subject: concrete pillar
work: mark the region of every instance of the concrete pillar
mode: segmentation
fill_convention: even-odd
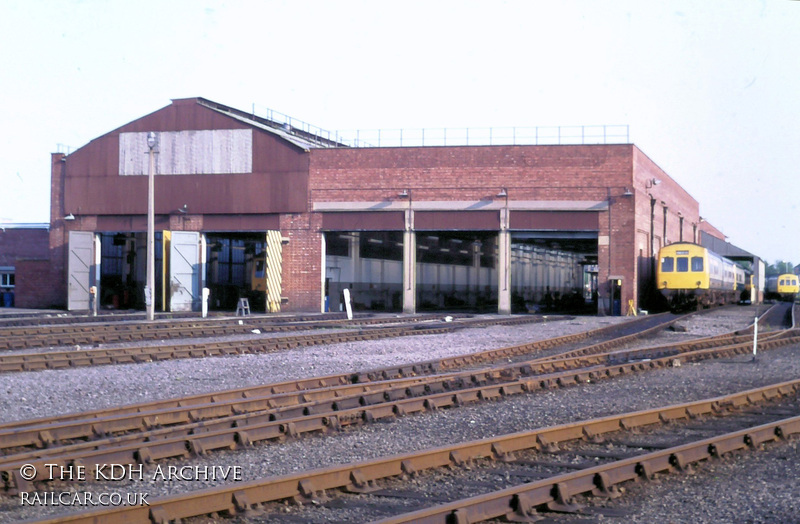
[[[481,253],[482,245],[479,241],[476,241],[471,244],[472,256],[472,265],[468,272],[469,277],[468,282],[469,288],[468,292],[469,300],[469,304],[474,307],[477,303],[477,298],[480,294]]]
[[[498,259],[497,263],[498,275],[498,314],[505,315],[511,314],[511,287],[510,282],[511,238],[510,232],[508,228],[509,220],[509,216],[508,207],[501,209],[500,221],[501,229],[498,236]]]
[[[358,283],[361,283],[365,281],[363,273],[362,260],[360,256],[361,232],[353,232],[350,237],[350,250],[352,262],[352,275],[350,284],[354,286]],[[343,287],[348,287],[345,283]],[[351,288],[351,294],[353,291]]]
[[[405,227],[403,243],[403,312],[409,314],[414,314],[416,311],[416,238],[413,223],[413,211],[409,207],[405,212]]]

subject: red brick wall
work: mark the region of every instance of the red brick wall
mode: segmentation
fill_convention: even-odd
[[[635,222],[632,229],[636,239],[629,254],[630,261],[640,261],[642,272],[637,279],[637,296],[639,293],[638,287],[648,280],[657,260],[658,250],[666,244],[682,241],[695,243],[695,227],[700,225],[699,203],[653,161],[638,148],[634,148],[633,162],[634,178]],[[666,236],[665,231],[665,206],[666,208]]]
[[[52,285],[58,276],[53,273],[49,260],[29,260],[18,260],[16,270],[15,307],[40,309],[45,308],[62,308],[66,298],[60,292],[57,286]]]
[[[721,240],[725,241],[727,237],[718,229],[714,226],[705,220],[700,223],[698,230],[706,233]],[[698,235],[699,238],[699,232]]]
[[[47,258],[49,255],[49,234],[47,229],[32,229],[4,228],[0,227],[0,266],[15,266],[17,258]]]
[[[654,240],[657,248],[666,244],[680,241],[682,232],[683,241],[694,242],[693,225],[700,225],[699,205],[697,201],[641,151],[635,148],[634,161],[634,171],[637,202],[637,226],[650,237],[651,197],[655,200],[654,227]],[[664,206],[667,206],[666,234],[664,239]],[[681,223],[679,213],[683,218],[683,229],[681,230]],[[653,184],[652,179],[659,180],[659,184]],[[649,251],[648,246],[644,246],[645,254]]]
[[[282,289],[282,296],[289,298],[288,302],[282,305],[282,310],[289,312],[317,312],[321,311],[322,276],[324,269],[322,262],[322,244],[320,231],[322,218],[320,214],[303,213],[282,215],[280,230],[282,235],[289,238],[289,242],[283,246]]]
[[[76,222],[64,220],[65,213],[63,200],[64,190],[64,154],[57,153],[51,155],[51,178],[50,229],[50,266],[48,287],[54,290],[58,300],[51,304],[44,304],[35,307],[46,307],[53,306],[65,308],[67,304],[67,296],[66,253],[68,236],[67,227]]]
[[[395,199],[398,191],[409,189],[414,200],[477,200],[493,198],[502,187],[507,188],[511,200],[604,200],[609,187],[631,186],[631,145],[615,145],[611,146],[499,146],[313,150],[311,155],[309,188],[311,201],[375,201]]]
[[[17,229],[8,228],[0,230],[0,266],[11,266],[15,268],[15,286],[13,290],[15,307],[26,308],[40,308],[47,307],[54,303],[51,297],[47,297],[40,295],[48,290],[49,284],[42,281],[50,279],[49,256],[49,234],[47,229]],[[36,262],[29,260],[34,258]]]
[[[635,217],[633,211],[635,204],[632,197],[624,196],[619,191],[610,196],[611,204],[608,211],[600,215],[600,236],[608,235],[609,241],[607,245],[598,245],[598,264],[599,268],[598,279],[598,293],[600,298],[608,298],[611,292],[609,280],[622,279],[621,314],[626,314],[628,300],[636,300],[638,288],[635,260],[632,255],[635,237],[633,233]]]

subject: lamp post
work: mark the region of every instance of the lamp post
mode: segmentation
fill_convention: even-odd
[[[412,314],[416,313],[416,235],[414,225],[414,213],[412,207],[412,196],[411,189],[404,189],[397,196],[408,201],[404,214],[403,253],[403,313]]]
[[[507,187],[503,187],[495,197],[504,199],[503,206],[500,211],[500,230],[498,234],[498,276],[499,280],[498,285],[498,314],[505,315],[511,314],[510,268],[511,250],[509,198]]]
[[[147,237],[146,285],[145,290],[146,313],[148,322],[154,320],[154,268],[155,264],[154,235],[154,169],[155,171],[154,149],[157,143],[157,138],[155,132],[149,132],[147,136],[147,143],[149,151],[148,186]]]

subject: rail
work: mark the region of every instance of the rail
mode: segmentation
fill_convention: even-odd
[[[358,386],[336,385],[310,393],[294,392],[277,394],[203,405],[191,403],[180,408],[145,411],[89,420],[78,420],[28,427],[16,426],[0,434],[5,445],[14,448],[32,445],[42,449],[9,454],[0,461],[0,474],[5,490],[26,491],[34,489],[28,480],[19,475],[20,468],[26,464],[38,464],[44,472],[44,464],[113,463],[124,464],[183,457],[272,440],[278,440],[310,432],[322,432],[356,424],[531,392],[586,383],[672,365],[675,358],[691,362],[749,352],[749,343],[729,345],[714,349],[690,349],[665,355],[662,348],[646,348],[628,351],[628,358],[635,352],[637,359],[614,363],[608,354],[594,358],[582,357],[574,361],[550,364],[537,360],[475,372],[408,378],[381,384],[375,383],[361,391]],[[779,336],[763,345],[767,349],[798,342],[798,337],[784,338]],[[728,345],[728,336],[723,336],[721,342]],[[118,435],[119,431],[135,433]]]
[[[491,325],[515,325],[542,321],[540,317],[530,316],[482,320],[466,320],[443,325],[425,324],[406,327],[395,327],[364,329],[321,335],[306,335],[225,341],[195,342],[165,346],[128,346],[112,348],[4,354],[0,355],[0,372],[16,372],[114,364],[129,364],[169,359],[227,356],[283,350],[318,345],[406,336],[447,333],[466,327],[485,327]]]
[[[316,501],[328,490],[342,489],[353,492],[368,491],[371,484],[378,480],[406,475],[410,476],[437,468],[455,467],[477,459],[503,460],[520,451],[545,449],[549,445],[685,420],[705,414],[722,413],[727,409],[759,404],[780,397],[786,398],[797,394],[798,381],[790,381],[719,397],[549,427],[372,460],[276,477],[258,479],[240,484],[208,488],[191,493],[168,496],[152,501],[149,506],[108,508],[69,515],[61,515],[40,520],[49,523],[78,522],[168,522],[201,515],[225,513],[232,514],[243,513],[262,503],[291,499],[300,502]],[[800,417],[793,417],[762,425],[568,474],[549,478],[458,502],[424,509],[418,512],[384,520],[387,522],[473,522],[488,518],[511,516],[515,507],[525,507],[519,517],[531,517],[536,506],[570,499],[574,495],[599,491],[607,493],[613,485],[638,478],[651,478],[657,472],[684,469],[689,464],[746,448],[757,449],[764,443],[800,434]],[[457,510],[469,507],[470,519],[458,519]],[[517,504],[523,498],[527,504]]]

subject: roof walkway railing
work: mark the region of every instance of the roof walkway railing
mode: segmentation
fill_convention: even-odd
[[[315,142],[324,147],[354,147],[359,148],[384,147],[474,146],[487,145],[578,145],[601,144],[630,144],[630,131],[628,125],[594,125],[514,127],[389,129],[342,131],[329,131],[268,108],[259,108],[254,104],[252,110],[253,116],[265,118],[280,125],[288,131],[300,131],[306,139],[314,141],[314,137],[319,137]]]

